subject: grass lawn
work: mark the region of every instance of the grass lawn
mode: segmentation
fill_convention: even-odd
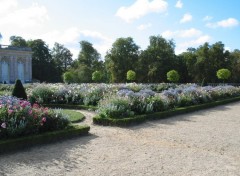
[[[75,123],[83,121],[85,117],[84,116],[83,114],[74,110],[65,109],[61,110],[64,111],[62,112],[69,115],[70,122],[71,121],[73,123]]]

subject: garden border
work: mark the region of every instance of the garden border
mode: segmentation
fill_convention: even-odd
[[[90,110],[88,109],[93,110],[97,110],[97,107],[95,106],[77,105],[71,104],[43,104],[44,107],[55,108],[69,109],[73,109],[74,111],[74,109],[83,110]]]
[[[192,106],[182,107],[176,108],[168,111],[158,112],[150,114],[139,115],[127,118],[118,119],[116,118],[102,118],[98,116],[93,117],[93,123],[96,124],[106,126],[120,126],[120,127],[133,125],[141,123],[148,120],[156,120],[165,119],[175,115],[179,115],[181,114],[188,113],[200,110],[206,109],[220,105],[222,105],[233,102],[240,101],[240,97],[233,97],[235,98],[231,98],[219,100],[213,102],[196,105]]]
[[[0,154],[2,154],[19,150],[31,147],[38,145],[44,144],[51,143],[62,140],[84,135],[87,135],[90,129],[90,126],[84,125],[81,126],[77,125],[71,125],[73,126],[69,126],[67,129],[61,130],[48,132],[41,134],[34,135],[21,137],[19,138],[12,139],[0,140]]]

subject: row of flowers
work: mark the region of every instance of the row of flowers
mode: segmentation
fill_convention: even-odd
[[[42,133],[42,132],[58,130],[63,129],[69,125],[69,121],[67,116],[63,114],[60,110],[55,110],[42,107],[37,104],[30,105],[32,104],[27,101],[19,99],[15,97],[7,96],[1,96],[0,99],[0,139],[7,138],[17,137],[26,135]]]
[[[135,92],[129,89],[121,89],[115,94],[109,94],[100,100],[98,107],[98,112],[100,117],[104,118],[108,117],[113,118],[119,118],[130,117],[134,115],[144,114],[162,111],[172,109],[176,107],[181,107],[200,104],[218,100],[221,99],[233,97],[240,96],[240,88],[231,86],[221,86],[213,87],[209,86],[205,87],[201,87],[194,84],[187,85],[180,85],[175,88],[170,88],[159,93],[155,92],[150,89],[143,89],[138,92]]]
[[[158,84],[138,84],[134,83],[124,84],[59,84],[61,83],[55,84],[46,84],[34,84],[34,86],[28,86],[27,91],[28,96],[29,94],[29,99],[31,102],[35,102],[47,104],[47,103],[66,104],[72,104],[89,105],[96,106],[101,99],[107,94],[110,93],[115,94],[119,90],[124,89],[128,89],[133,91],[138,92],[144,89],[150,89],[155,91],[160,92],[169,88],[173,88],[178,87],[174,84],[168,84],[164,83]]]

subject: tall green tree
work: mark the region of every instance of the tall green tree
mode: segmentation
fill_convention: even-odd
[[[132,70],[135,68],[138,61],[139,50],[139,46],[137,46],[131,37],[126,37],[128,38],[118,38],[113,44],[111,49],[107,52],[106,59],[106,65],[108,72],[109,70],[111,82],[126,82],[126,74],[128,70]]]
[[[78,61],[80,65],[84,65],[88,67],[92,70],[98,70],[102,69],[103,63],[101,60],[101,56],[98,52],[93,46],[90,42],[86,41],[80,41],[80,47],[81,49],[78,56]]]
[[[38,40],[30,40],[27,42],[28,46],[32,49],[33,52],[32,57],[32,76],[33,78],[41,81],[42,82],[59,82],[61,79],[61,75],[58,75],[57,73],[55,64],[50,53],[50,51],[47,44],[42,40],[40,39],[36,39]]]
[[[80,41],[80,47],[81,49],[78,56],[78,63],[73,64],[75,65],[74,74],[76,75],[77,79],[75,79],[77,82],[82,83],[87,83],[92,82],[92,73],[95,71],[99,71],[104,69],[103,61],[101,61],[101,56],[98,52],[93,46],[90,42],[86,41]]]
[[[62,71],[60,72],[65,72],[71,65],[73,61],[72,56],[72,54],[69,49],[68,49],[62,45],[58,43],[55,43],[53,48],[51,52],[52,57],[58,69]]]
[[[175,49],[175,45],[172,40],[167,40],[165,39],[161,36],[151,36],[150,39],[150,43],[146,50],[144,50],[141,54],[138,65],[138,75],[144,75],[140,78],[139,82],[158,82],[167,81],[166,75],[167,71],[168,71],[172,69],[176,66],[175,61],[176,63],[176,58],[174,50]]]
[[[229,67],[232,73],[231,80],[233,82],[238,82],[239,84],[240,80],[240,75],[239,77],[240,73],[240,51],[239,49],[235,49],[235,50],[231,52],[229,57],[230,59],[231,66]]]
[[[209,43],[205,43],[197,48],[198,49],[190,48],[185,52],[181,54],[182,59],[185,61],[188,73],[192,80],[192,82],[196,82],[200,83],[204,81],[207,82],[218,82],[218,80],[216,76],[216,71],[220,69],[221,68],[229,68],[230,64],[230,59],[229,57],[230,53],[224,49],[224,44],[221,43],[223,42],[216,42],[215,44],[211,45]]]

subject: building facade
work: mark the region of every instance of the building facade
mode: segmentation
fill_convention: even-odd
[[[32,52],[31,48],[14,47],[12,46],[4,45],[0,45],[0,83],[4,83],[8,84],[15,83],[16,79],[20,79],[22,83],[27,83],[32,82]]]

